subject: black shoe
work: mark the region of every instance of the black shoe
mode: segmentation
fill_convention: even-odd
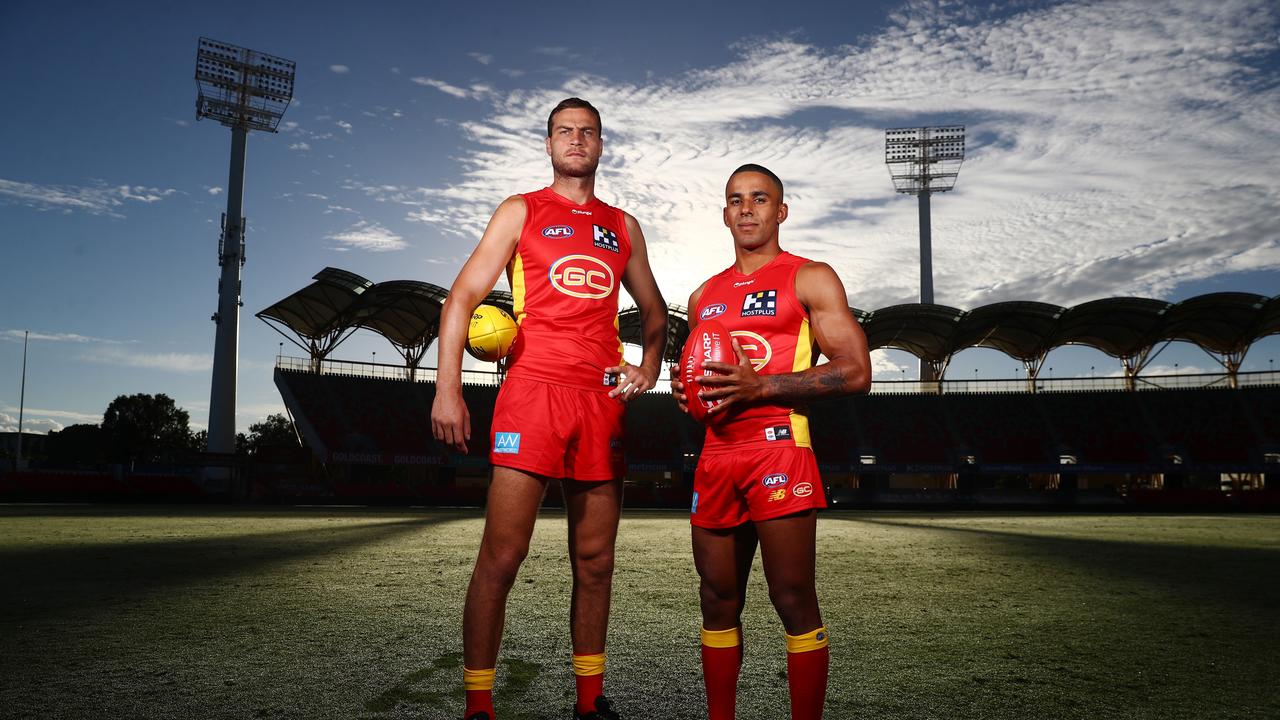
[[[621,720],[619,714],[613,709],[612,704],[605,696],[601,695],[596,697],[594,702],[595,710],[589,712],[585,714],[578,713],[575,704],[574,715],[574,720]]]
[[[465,720],[491,720],[490,716],[487,712],[479,711],[463,719]]]

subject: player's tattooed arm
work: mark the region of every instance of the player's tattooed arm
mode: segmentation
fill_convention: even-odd
[[[828,362],[799,372],[765,375],[757,374],[735,339],[734,348],[739,360],[737,365],[707,363],[703,366],[718,373],[704,376],[698,381],[710,389],[702,393],[703,398],[724,400],[721,404],[711,409],[708,414],[724,412],[732,406],[765,403],[780,405],[796,405],[826,397],[867,392],[870,386],[870,362],[865,336],[849,310],[843,286],[835,272],[824,263],[811,263],[800,269],[796,279],[797,297],[808,310],[817,345],[828,358]]]

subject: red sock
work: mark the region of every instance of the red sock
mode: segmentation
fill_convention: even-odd
[[[743,654],[740,628],[714,631],[704,629],[701,634],[702,639],[701,652],[709,720],[734,720],[736,711],[736,690]]]
[[[603,685],[605,661],[605,653],[576,655],[573,658],[577,696],[576,707],[578,713],[585,714],[596,710],[595,699],[603,694]]]
[[[822,717],[829,672],[829,649],[826,629],[822,627],[799,636],[786,635],[788,651],[787,661],[792,720],[818,720]]]
[[[464,685],[466,689],[466,706],[463,717],[469,717],[478,712],[486,712],[491,720],[495,717],[492,695],[492,691],[495,672],[493,668],[478,670],[474,670],[464,667]]]

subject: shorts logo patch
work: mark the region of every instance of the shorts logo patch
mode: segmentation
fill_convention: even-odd
[[[769,494],[768,499],[769,502],[777,502],[785,499],[787,495],[787,489],[784,487],[773,491]]]
[[[700,312],[699,317],[700,320],[707,320],[719,316],[727,311],[727,306],[722,303],[718,303],[706,307]]]
[[[784,487],[788,483],[789,479],[788,475],[784,473],[773,473],[765,476],[762,480],[762,485],[768,489]]]
[[[789,426],[785,425],[765,428],[765,436],[767,441],[789,440],[792,439],[791,430]]]
[[[772,290],[762,290],[748,293],[745,295],[740,317],[766,316],[776,316],[777,289]]]
[[[594,239],[593,243],[595,247],[617,253],[621,252],[617,235],[614,231],[599,225],[593,225]]]
[[[696,515],[699,498],[699,494],[695,491],[692,496],[691,513]]]
[[[603,386],[617,386],[619,382],[619,378],[617,374],[609,373],[604,373],[603,378]]]
[[[794,494],[798,497],[809,497],[813,492],[813,487],[811,483],[807,482],[803,482],[794,487]]]
[[[494,441],[493,450],[495,453],[506,454],[518,454],[520,449],[521,434],[509,432],[496,432]]]
[[[541,232],[542,236],[549,238],[567,238],[574,236],[574,230],[571,226],[565,225],[554,225],[542,228]]]

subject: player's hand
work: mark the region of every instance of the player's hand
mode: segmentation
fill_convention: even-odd
[[[679,379],[679,368],[676,364],[669,367],[670,385],[672,396],[676,403],[679,410],[684,413],[688,414],[687,396],[685,392],[684,384]]]
[[[467,442],[470,438],[471,428],[469,412],[460,390],[452,392],[437,390],[431,412],[433,434],[436,439],[462,453],[468,453]]]
[[[755,403],[764,397],[764,382],[756,372],[749,359],[735,338],[731,343],[738,360],[738,365],[709,361],[703,363],[704,374],[695,379],[704,388],[700,393],[700,398],[723,401],[708,410],[708,416],[724,412],[732,406]]]
[[[606,373],[618,376],[617,386],[609,392],[608,396],[626,402],[655,386],[658,373],[657,368],[647,368],[642,365],[624,364],[605,368]]]

